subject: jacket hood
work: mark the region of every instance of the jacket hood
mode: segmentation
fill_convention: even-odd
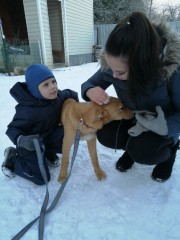
[[[164,68],[163,66],[164,77],[168,79],[172,76],[172,75],[177,69],[179,65],[180,67],[180,36],[175,32],[166,24],[163,22],[162,22],[158,24],[154,24],[154,25],[158,32],[161,38],[163,47],[162,51],[160,55],[161,58],[163,62]],[[105,58],[105,53],[103,48],[100,53],[100,62],[101,68],[102,70],[106,70],[109,68]]]
[[[50,78],[55,78],[53,74],[50,69],[46,66],[42,64],[31,64],[27,69],[25,74],[25,78],[27,86],[27,87],[33,96],[37,98],[44,99],[45,99],[40,93],[38,88],[39,84],[46,80]]]
[[[40,99],[36,98],[33,96],[31,94],[28,89],[27,84],[23,82],[18,82],[10,89],[10,93],[13,98],[19,103],[26,106],[31,106],[38,105],[42,104],[43,101]]]

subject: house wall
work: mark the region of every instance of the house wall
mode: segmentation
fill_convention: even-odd
[[[49,19],[50,27],[51,39],[53,55],[54,62],[63,63],[64,63],[64,51],[63,32],[62,22],[61,7],[61,2],[56,0],[48,0],[48,7]]]
[[[78,65],[83,63],[92,62],[93,58],[94,33],[93,12],[93,0],[45,0],[23,0],[24,10],[27,28],[28,37],[29,41],[30,53],[29,52],[24,56],[18,56],[18,62],[27,65],[34,63],[42,63],[50,67],[54,67],[54,62],[53,53],[60,52],[62,49],[64,63],[67,65]],[[61,53],[59,56],[62,57]],[[62,22],[60,21],[62,17]]]
[[[92,62],[92,56],[94,40],[94,33],[93,10],[93,0],[65,0],[64,3],[66,19],[66,31],[67,35],[65,41],[67,41],[67,45],[69,60],[69,65],[77,65],[88,62]]]
[[[61,11],[60,2],[58,1],[52,0],[48,0],[48,8],[50,23],[51,33],[51,37],[52,45],[53,49],[58,50],[62,50],[63,48],[63,40],[62,36],[63,32],[62,28]]]
[[[40,50],[39,56],[40,54],[40,61],[38,62],[41,62],[50,67],[54,66],[53,65],[53,60],[51,42],[50,32],[49,21],[48,15],[47,0],[30,0],[32,1],[27,0],[23,0],[27,27],[28,34],[31,53],[32,55],[37,54],[38,45]]]

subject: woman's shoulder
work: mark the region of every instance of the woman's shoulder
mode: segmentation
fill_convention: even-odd
[[[154,25],[156,28],[163,44],[162,53],[161,51],[161,56],[164,68],[165,76],[166,78],[170,78],[177,70],[180,65],[180,37],[175,31],[170,28],[170,25],[163,21],[162,21],[159,23]]]
[[[169,77],[169,81],[173,81],[174,82],[180,86],[180,66],[177,66],[179,67],[175,70],[177,71],[174,71],[174,72],[171,77],[170,79]]]

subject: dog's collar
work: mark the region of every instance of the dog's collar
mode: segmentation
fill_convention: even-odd
[[[88,128],[94,129],[94,128],[85,123],[82,117],[81,116],[79,123],[81,125],[83,125]]]

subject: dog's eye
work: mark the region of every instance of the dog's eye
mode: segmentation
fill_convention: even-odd
[[[123,105],[119,107],[120,110],[124,110],[124,106]]]

